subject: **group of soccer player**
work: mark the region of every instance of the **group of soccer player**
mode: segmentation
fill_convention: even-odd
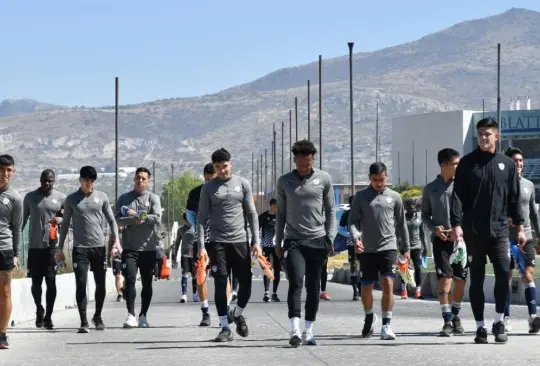
[[[447,148],[437,153],[441,175],[424,187],[421,200],[407,200],[404,204],[399,193],[387,187],[387,168],[378,161],[369,167],[370,186],[356,193],[340,223],[350,231],[350,258],[354,301],[360,297],[366,314],[361,336],[372,337],[378,319],[373,308],[373,286],[381,279],[382,340],[396,339],[391,327],[394,283],[398,261],[411,261],[415,271],[415,298],[421,298],[421,263],[427,249],[423,230],[424,225],[431,234],[443,324],[440,336],[462,334],[464,330],[459,317],[466,281],[470,277],[470,300],[477,327],[475,343],[487,343],[483,287],[487,255],[494,267],[496,314],[492,329],[496,342],[506,343],[510,311],[511,245],[518,245],[526,264],[521,270],[529,312],[529,329],[532,334],[540,332],[540,318],[536,317],[536,296],[533,278],[537,243],[533,240],[532,227],[536,236],[540,234],[533,184],[521,176],[523,156],[520,150],[511,147],[505,154],[495,152],[499,135],[497,122],[488,118],[477,123],[478,149],[460,159],[458,151]],[[232,173],[232,155],[225,149],[215,150],[203,172],[205,182],[190,192],[182,225],[171,254],[175,263],[180,253],[182,266],[182,303],[187,301],[187,283],[190,272],[194,280],[201,264],[214,281],[214,299],[221,328],[214,341],[227,342],[234,340],[229,324],[235,323],[237,335],[247,338],[249,331],[244,312],[252,294],[252,258],[268,257],[274,271],[273,290],[270,296],[268,277],[264,281],[264,301],[280,301],[277,293],[282,265],[288,280],[287,304],[291,330],[289,342],[290,346],[315,345],[314,326],[322,293],[321,285],[336,234],[336,213],[331,176],[313,166],[317,149],[311,141],[296,141],[292,148],[296,168],[278,178],[276,193],[267,212],[257,215],[249,181]],[[160,238],[161,208],[159,197],[147,190],[151,175],[147,168],[138,168],[135,173],[133,189],[119,197],[114,212],[105,193],[94,189],[98,173],[91,165],[80,168],[80,189],[66,197],[54,189],[55,175],[51,169],[43,171],[38,189],[27,194],[23,200],[10,184],[15,172],[15,163],[10,155],[1,155],[0,163],[0,348],[8,348],[7,327],[11,312],[11,272],[18,264],[22,228],[30,224],[30,245],[28,257],[28,273],[36,306],[36,326],[53,329],[52,312],[56,295],[55,274],[65,259],[63,250],[71,225],[73,232],[73,266],[76,282],[76,298],[80,319],[79,333],[88,333],[86,284],[89,268],[93,273],[95,284],[95,312],[91,319],[97,331],[106,329],[101,314],[105,297],[105,279],[108,257],[118,258],[125,283],[116,286],[126,300],[127,316],[123,327],[148,327],[147,314],[152,297],[152,283]],[[202,326],[210,326],[207,282],[193,281],[194,300],[201,302]],[[135,282],[139,271],[142,284],[140,313],[135,315]],[[466,264],[451,261],[452,255],[463,241],[467,252]],[[300,327],[302,286],[306,288],[304,331]],[[41,305],[41,287],[44,278],[47,285],[46,308]],[[105,247],[104,222],[110,227],[109,246]],[[402,298],[408,295],[402,283]],[[236,306],[229,305],[236,296]],[[120,243],[119,226],[123,230]]]

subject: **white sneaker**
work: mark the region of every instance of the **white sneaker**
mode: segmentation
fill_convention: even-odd
[[[193,302],[200,302],[200,298],[198,294],[199,293],[195,293],[194,295],[193,293]]]
[[[123,325],[124,328],[134,328],[138,327],[137,319],[136,319],[134,315],[128,314],[128,315]]]
[[[505,317],[504,320],[505,333],[506,331],[507,333],[512,331],[512,322],[510,317]]]
[[[312,332],[306,331],[304,331],[302,335],[302,343],[306,345],[316,345],[316,341],[314,337]]]
[[[186,303],[187,301],[187,295],[185,294],[183,294],[180,300],[180,303]]]
[[[390,325],[383,325],[381,331],[381,340],[395,340],[396,338],[396,336],[392,330]]]
[[[149,326],[146,316],[142,315],[141,317],[140,315],[138,322],[138,326],[142,328],[148,328]]]

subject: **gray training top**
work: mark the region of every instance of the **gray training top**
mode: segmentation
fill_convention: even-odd
[[[8,251],[13,250],[15,258],[19,256],[20,246],[22,234],[23,212],[23,200],[17,191],[10,186],[8,186],[2,191],[0,191],[0,251]]]
[[[426,185],[423,189],[421,216],[424,224],[431,233],[431,237],[435,237],[435,228],[438,226],[443,226],[445,230],[451,229],[450,216],[450,206],[454,183],[454,179],[453,178],[446,182],[438,175],[436,179]]]
[[[358,240],[362,234],[362,240],[364,247],[364,253],[372,253],[398,249],[396,234],[398,235],[401,243],[401,249],[406,252],[410,250],[410,246],[409,237],[402,200],[400,194],[388,188],[381,192],[377,192],[371,186],[356,193],[350,211],[348,220],[349,230],[353,239]]]
[[[126,250],[137,251],[156,251],[158,243],[157,233],[161,222],[161,208],[160,199],[156,194],[146,191],[140,193],[133,190],[122,195],[118,198],[116,220],[118,225],[124,227],[122,238],[122,248]],[[147,215],[142,224],[136,224],[136,217],[133,216],[123,217],[121,211],[122,206],[126,206],[136,212],[142,211],[146,211]]]
[[[26,194],[23,201],[23,230],[29,219],[29,249],[44,249],[49,248],[49,242],[48,235],[50,226],[49,222],[61,208],[64,203],[66,196],[58,191],[53,189],[47,197],[38,189],[37,189]]]
[[[418,216],[414,216],[409,219],[408,220],[406,216],[407,227],[409,238],[410,250],[417,250],[421,249],[422,250],[426,249],[426,243],[422,220]],[[404,250],[401,240],[400,241],[400,249]]]
[[[64,205],[64,212],[59,243],[59,248],[63,249],[71,221],[73,221],[73,243],[74,247],[103,247],[105,244],[105,237],[102,226],[103,215],[111,228],[111,235],[113,240],[118,239],[118,229],[113,212],[106,194],[100,191],[94,190],[87,196],[79,189],[75,192],[67,196]]]
[[[327,236],[333,243],[336,233],[335,197],[331,177],[327,172],[317,169],[313,169],[311,174],[301,177],[296,170],[286,173],[277,180],[277,204],[278,208],[275,228],[276,246],[282,246],[282,239],[311,240]]]
[[[535,206],[535,187],[532,182],[522,177],[519,178],[520,194],[519,203],[524,218],[524,222],[523,226],[527,240],[532,240],[533,238],[532,229],[534,229],[536,238],[540,238],[539,216]],[[509,229],[509,237],[511,241],[517,241],[517,232],[515,228],[510,226]]]
[[[224,180],[220,178],[216,178],[203,185],[200,198],[197,219],[197,231],[199,248],[204,248],[205,242],[204,240],[206,220],[211,219],[210,232],[210,241],[214,242],[229,243],[238,243],[247,242],[246,217],[255,244],[260,244],[258,232],[259,232],[258,218],[253,199],[251,186],[247,180],[233,174],[231,178]]]

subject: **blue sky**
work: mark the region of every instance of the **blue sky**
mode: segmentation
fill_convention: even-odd
[[[277,69],[315,61],[321,53],[325,58],[348,54],[346,42],[355,41],[355,51],[370,51],[414,40],[462,21],[493,15],[517,7],[540,11],[540,0],[464,0],[444,1],[424,0],[404,1],[400,0],[370,1],[275,0],[270,2],[241,0],[222,1],[218,0],[158,0],[154,1],[130,0],[1,0],[0,5],[0,99],[26,97],[57,104],[94,106],[114,104],[114,76],[120,76],[122,105],[164,98],[196,96],[219,91],[257,78]]]

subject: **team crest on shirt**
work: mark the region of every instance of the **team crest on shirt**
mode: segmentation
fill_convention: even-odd
[[[528,187],[524,187],[523,190],[527,195],[529,192],[529,188]]]
[[[390,197],[386,197],[386,199],[387,203],[391,203],[392,202],[392,198]]]
[[[99,198],[97,197],[96,197],[93,199],[95,203],[98,203],[99,202]]]
[[[9,203],[9,199],[6,197],[4,197],[2,201],[3,204],[6,205]]]
[[[319,179],[316,179],[313,181],[314,185],[319,185],[320,181]]]
[[[240,192],[241,190],[242,189],[238,186],[234,187],[234,189],[236,192]]]
[[[504,170],[505,166],[503,163],[499,163],[498,166],[501,171]]]
[[[53,198],[52,201],[53,204],[57,204],[58,202],[58,200]]]

